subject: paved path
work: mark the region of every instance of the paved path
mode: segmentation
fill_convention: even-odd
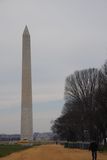
[[[91,160],[91,153],[89,151],[76,149],[65,149],[63,146],[59,145],[40,145],[42,146],[31,148],[32,149],[27,149],[27,150],[15,153],[12,154],[6,157],[2,158],[0,158],[0,160]],[[107,153],[105,154],[98,153],[98,159],[96,160],[107,160]]]

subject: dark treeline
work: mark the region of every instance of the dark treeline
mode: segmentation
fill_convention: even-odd
[[[57,134],[58,137],[62,140],[74,141],[83,140],[81,141],[97,140],[101,142],[103,139],[106,143],[107,125],[107,61],[100,70],[93,68],[77,71],[72,74],[66,78],[65,85],[65,94],[64,92],[65,98],[65,102],[61,116],[56,119],[53,124],[52,128],[53,132]]]

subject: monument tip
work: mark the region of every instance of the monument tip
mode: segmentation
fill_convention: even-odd
[[[27,26],[26,24],[23,34],[29,35],[29,31]]]

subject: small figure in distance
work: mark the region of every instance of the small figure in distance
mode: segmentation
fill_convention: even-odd
[[[98,145],[96,141],[92,141],[90,144],[89,149],[92,153],[92,160],[97,160],[97,157]]]

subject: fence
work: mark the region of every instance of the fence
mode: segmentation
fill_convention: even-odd
[[[89,149],[89,147],[90,143],[88,142],[66,142],[65,144],[64,142],[64,147],[67,148],[72,148],[85,149]]]

